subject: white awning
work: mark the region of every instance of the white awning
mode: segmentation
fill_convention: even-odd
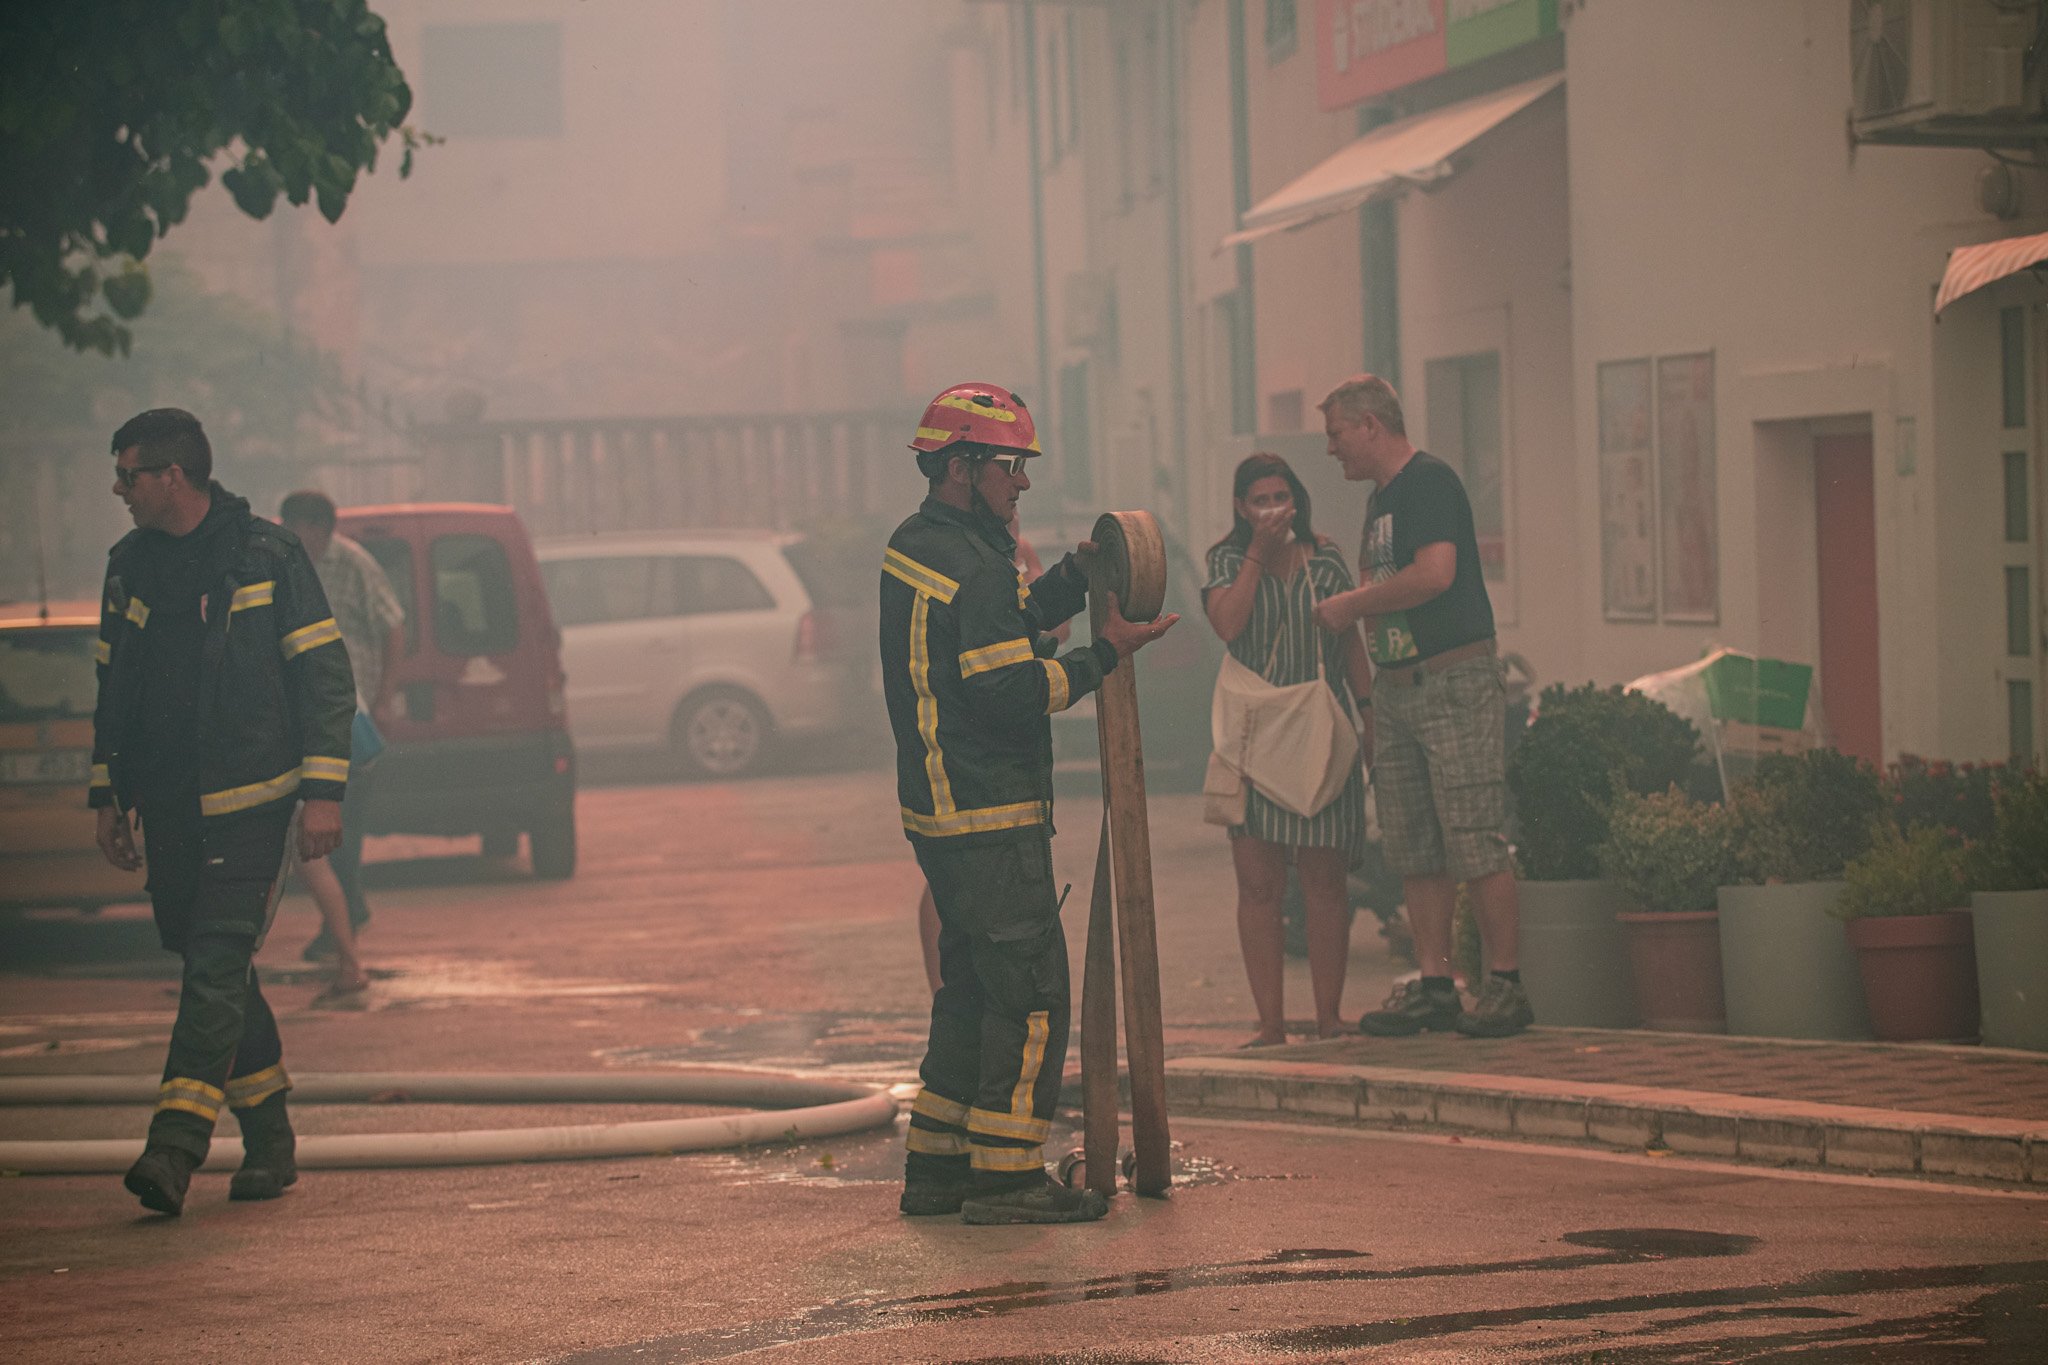
[[[1360,137],[1244,214],[1238,231],[1222,239],[1221,247],[1231,247],[1355,209],[1372,199],[1414,185],[1428,185],[1446,180],[1457,172],[1450,159],[1490,131],[1565,84],[1563,72],[1554,74],[1384,125]]]
[[[1954,249],[1951,253],[1935,301],[1936,315],[1956,299],[2018,272],[2048,260],[2048,232]]]

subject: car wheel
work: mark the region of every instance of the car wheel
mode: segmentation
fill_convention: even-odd
[[[754,699],[735,691],[713,691],[692,696],[679,708],[672,726],[672,744],[691,772],[710,778],[735,778],[754,770],[765,752],[771,726],[766,713]]]
[[[577,860],[577,842],[574,806],[572,800],[563,803],[560,808],[529,832],[532,866],[536,877],[547,880],[561,880],[574,876]]]

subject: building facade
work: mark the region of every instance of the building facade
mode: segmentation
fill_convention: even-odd
[[[1313,405],[1344,376],[1369,367],[1397,382],[1418,444],[1459,467],[1471,492],[1502,638],[1546,681],[1620,681],[1692,661],[1716,645],[1815,665],[1820,716],[1838,746],[1862,756],[2036,761],[2048,726],[2043,660],[2044,401],[2048,401],[2048,283],[2021,269],[1934,310],[1952,250],[2048,231],[2046,6],[1879,4],[1872,0],[1578,0],[1138,0],[969,6],[979,64],[959,76],[995,81],[982,132],[992,159],[1037,170],[1001,210],[1001,327],[1042,341],[1068,508],[1148,505],[1197,547],[1228,527],[1228,469],[1253,448],[1286,454],[1315,495],[1318,528],[1353,546],[1367,490],[1336,481]]]

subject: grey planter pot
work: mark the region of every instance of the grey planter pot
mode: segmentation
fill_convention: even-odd
[[[1615,915],[1630,908],[1615,884],[1603,880],[1523,881],[1518,884],[1521,976],[1539,1024],[1577,1027],[1632,1028],[1640,1024],[1633,988],[1625,933]]]
[[[1985,1045],[2048,1051],[2048,889],[2012,892],[1976,892],[1972,899],[1976,960],[1982,1012],[1982,1041]]]
[[[1728,1028],[1730,1034],[1806,1039],[1857,1040],[1872,1037],[1857,960],[1846,939],[1843,924],[1827,913],[1843,885],[1837,881],[1758,886],[1723,886],[1717,896]]]

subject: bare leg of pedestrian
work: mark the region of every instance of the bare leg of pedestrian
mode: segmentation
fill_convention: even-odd
[[[1297,850],[1297,867],[1305,903],[1307,947],[1319,1038],[1331,1038],[1346,1030],[1339,1013],[1348,965],[1350,919],[1346,881],[1349,851],[1339,848],[1304,847]]]
[[[1518,891],[1513,870],[1504,870],[1478,879],[1472,886],[1488,970],[1493,972],[1518,971]]]
[[[927,884],[922,890],[918,911],[919,930],[924,964],[930,989],[935,996],[942,985],[941,962],[939,944],[941,925],[932,892]]]
[[[325,859],[298,863],[298,873],[320,912],[324,924],[336,947],[336,967],[334,982],[319,998],[332,998],[363,991],[370,983],[370,978],[360,962],[344,893],[337,875]]]
[[[1455,920],[1456,884],[1449,876],[1439,875],[1404,877],[1404,894],[1419,967],[1423,977],[1450,978],[1453,974],[1453,928]]]
[[[1259,1024],[1257,1033],[1242,1046],[1250,1047],[1274,1045],[1286,1042],[1284,1003],[1284,934],[1281,909],[1286,883],[1286,856],[1282,846],[1245,834],[1230,839],[1238,892],[1237,917],[1240,943]]]

